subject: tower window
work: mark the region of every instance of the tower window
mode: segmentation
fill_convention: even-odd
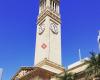
[[[46,0],[45,1],[45,9],[46,7]]]
[[[57,6],[55,2],[55,4],[55,10],[56,12],[56,8]]]
[[[54,4],[55,4],[53,0],[53,11],[54,9]]]
[[[50,7],[52,10],[52,0],[50,2]]]
[[[43,10],[44,8],[44,0],[43,2]]]

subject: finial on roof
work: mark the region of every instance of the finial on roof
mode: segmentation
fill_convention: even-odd
[[[80,47],[78,51],[79,53],[79,58],[81,62],[82,59]]]
[[[100,30],[98,32],[100,37]]]

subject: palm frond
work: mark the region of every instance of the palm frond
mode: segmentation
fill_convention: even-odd
[[[88,65],[86,69],[85,68],[86,77],[87,79],[85,80],[88,80],[90,76],[91,77],[93,74],[95,76],[100,74],[100,54],[96,54],[95,52],[90,52],[91,55],[90,60],[84,61],[88,63]]]

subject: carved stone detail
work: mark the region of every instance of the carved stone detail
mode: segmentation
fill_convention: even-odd
[[[60,15],[52,11],[51,12],[49,8],[48,8],[44,10],[44,12],[39,15],[37,23],[39,23],[47,16],[48,16],[55,20],[59,23],[61,23],[60,16]]]

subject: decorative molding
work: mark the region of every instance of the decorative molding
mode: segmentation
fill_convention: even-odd
[[[51,17],[53,19],[59,23],[61,23],[60,16],[60,15],[52,11],[51,12],[49,8],[47,8],[39,15],[37,23],[38,24],[47,16]]]
[[[47,47],[48,46],[44,43],[41,45],[42,49],[46,49]]]
[[[67,70],[68,72],[72,70],[76,69],[85,65],[87,65],[89,64],[85,62],[72,68]]]
[[[45,59],[36,65],[36,67],[42,67],[43,65],[47,65],[53,67],[62,71],[64,71],[64,68],[62,66],[55,63],[51,61],[46,58]]]
[[[19,75],[22,70],[23,72],[23,69],[28,71],[29,69],[30,71],[30,67],[24,67],[19,70],[21,71],[17,73],[11,80],[17,80],[15,79],[22,80],[30,80],[28,79],[33,78],[37,76],[41,76],[44,77],[49,78],[55,75],[57,74],[52,72],[39,67],[31,67],[31,71],[28,73],[18,78],[17,77],[18,73]],[[43,74],[40,73],[43,72]]]

